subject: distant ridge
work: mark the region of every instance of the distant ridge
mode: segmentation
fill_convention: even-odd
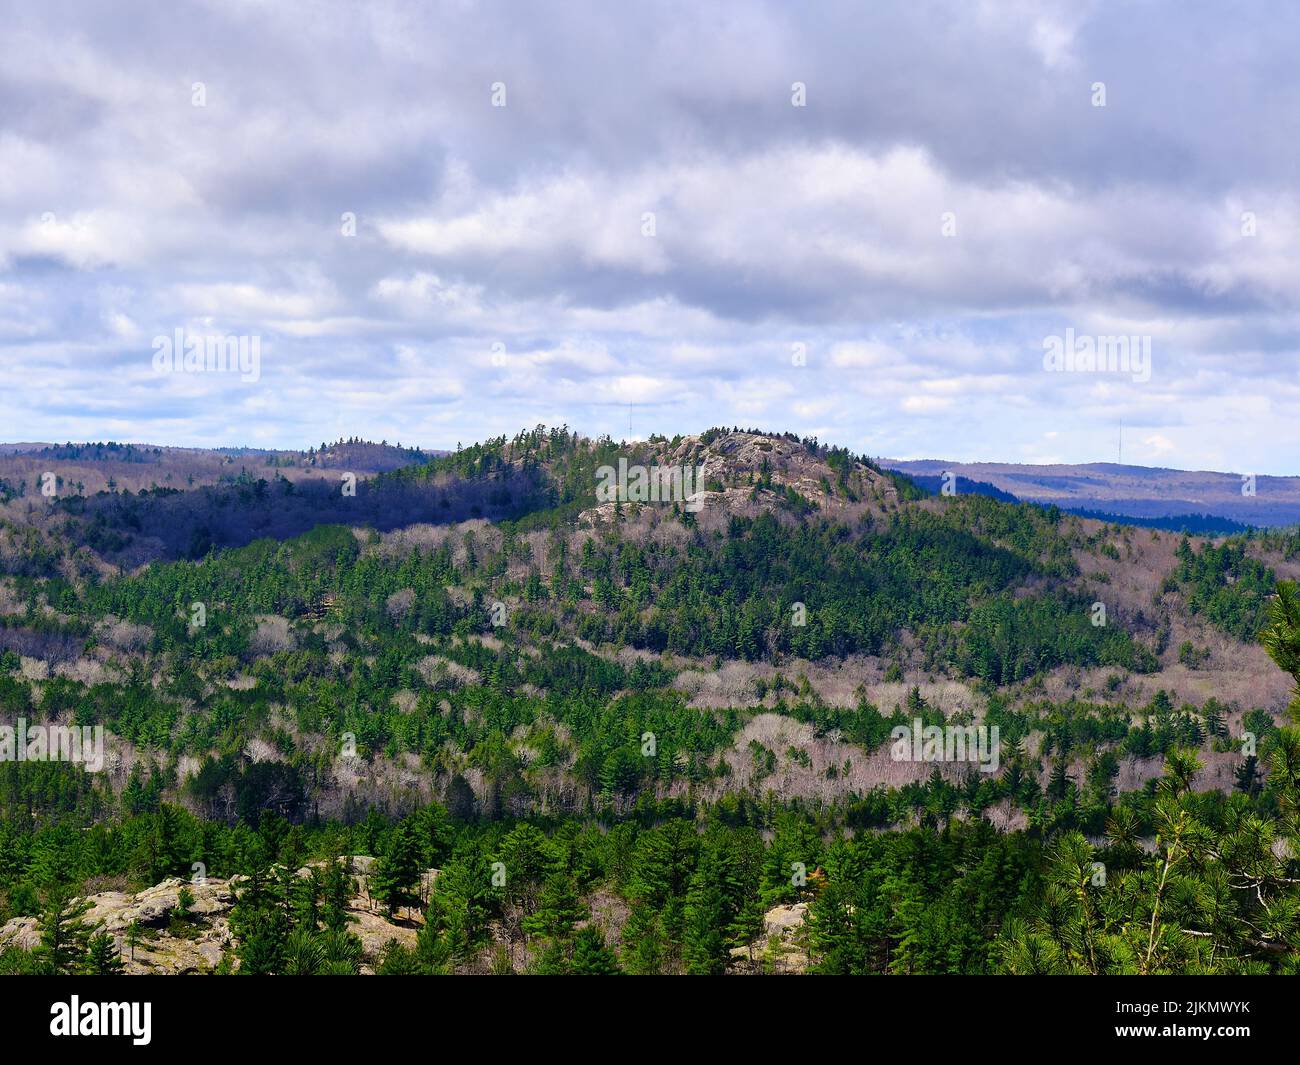
[[[1006,463],[964,463],[941,460],[881,460],[882,465],[911,477],[924,489],[940,483],[945,473],[956,475],[959,492],[963,483],[978,494],[1006,494],[1020,501],[1059,506],[1064,511],[1102,520],[1119,521],[1156,528],[1180,529],[1212,535],[1243,531],[1249,527],[1274,527],[1300,524],[1300,477],[1254,476],[1245,474],[1120,465],[1113,463],[1034,465]]]

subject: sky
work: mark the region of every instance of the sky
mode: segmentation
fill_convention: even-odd
[[[733,425],[794,432],[877,456],[1044,463],[1098,461],[1300,475],[1300,6],[1288,3],[1087,2],[529,3],[85,2],[45,1],[7,9],[0,59],[0,440],[119,440],[197,446],[306,447],[346,435],[443,448],[545,423],[623,439]],[[246,372],[164,359],[179,332],[182,344],[244,343]]]

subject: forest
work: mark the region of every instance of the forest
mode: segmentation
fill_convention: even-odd
[[[1185,679],[1215,676],[1211,634],[1244,649],[1260,639],[1276,668],[1300,681],[1300,606],[1273,568],[1295,555],[1289,533],[1202,539],[1114,525],[973,493],[939,498],[869,459],[788,435],[729,429],[626,447],[542,428],[432,456],[405,450],[351,496],[249,477],[175,493],[187,515],[200,495],[268,516],[278,535],[233,535],[129,569],[101,564],[103,545],[141,535],[161,494],[124,498],[106,490],[68,508],[69,524],[31,537],[28,564],[6,565],[0,621],[0,720],[102,724],[121,748],[106,777],[61,764],[0,763],[0,925],[28,936],[0,940],[0,971],[120,973],[163,943],[210,938],[216,914],[201,880],[178,889],[166,919],[107,932],[86,915],[95,892],[138,893],[201,873],[231,893],[213,973],[426,973],[1291,973],[1300,959],[1300,895],[1294,889],[1300,735],[1276,710]],[[595,469],[616,457],[704,464],[712,504],[698,515],[682,507],[596,506]],[[887,767],[890,734],[913,723],[996,726],[1000,769],[927,765],[901,776]],[[1170,560],[1151,599],[1098,625],[1095,600],[1142,551]],[[736,695],[701,701],[700,684],[740,676]],[[364,934],[371,917],[404,934],[376,947]],[[380,524],[370,520],[389,498],[414,508]],[[850,695],[827,686],[836,670],[859,679]],[[1226,785],[1205,787],[1206,774],[1225,763]],[[95,460],[70,444],[58,456]],[[951,705],[950,688],[980,708]]]

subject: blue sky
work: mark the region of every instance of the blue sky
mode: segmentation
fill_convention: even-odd
[[[1082,3],[532,4],[122,3],[99,6],[48,1],[10,15],[0,49],[0,439],[118,439],[196,445],[305,446],[346,434],[443,448],[543,422],[616,435],[687,432],[722,423],[796,431],[877,455],[1030,462],[1114,460],[1151,465],[1300,474],[1300,78],[1294,58],[1300,10],[1291,4]],[[228,373],[158,373],[153,342],[180,329],[188,336],[257,336],[262,356],[256,381]],[[1146,338],[1151,373],[1046,371],[1046,340],[1066,334]]]

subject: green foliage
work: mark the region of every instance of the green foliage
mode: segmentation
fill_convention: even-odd
[[[230,927],[238,942],[236,953],[240,975],[344,975],[357,973],[362,954],[360,939],[347,929],[347,919],[339,917],[337,891],[343,871],[337,863],[331,863],[323,870],[317,867],[304,876],[287,867],[254,866],[236,894],[236,903],[230,914]]]
[[[998,596],[974,608],[962,637],[958,659],[966,673],[1000,685],[1013,683],[1066,663],[1085,666],[1113,666],[1139,672],[1152,672],[1157,665],[1153,654],[1116,626],[1093,626],[1086,601],[1061,597],[1021,598]]]
[[[1203,542],[1195,552],[1185,536],[1177,549],[1178,565],[1169,579],[1183,594],[1192,613],[1204,616],[1207,621],[1242,642],[1255,642],[1265,621],[1268,599],[1273,590],[1275,576],[1269,568],[1246,553],[1246,539],[1231,538],[1218,545]]]
[[[90,951],[90,942],[93,930],[81,921],[91,907],[87,900],[76,901],[65,891],[55,891],[52,895],[39,919],[40,941],[35,953],[37,961],[43,971],[53,975],[67,975],[84,971]]]
[[[1143,707],[1124,702],[1128,673],[1153,671],[1168,634],[1149,647],[1116,624],[1094,625],[1073,558],[1080,548],[1123,561],[1111,528],[1089,536],[1057,511],[968,496],[901,506],[924,495],[902,476],[882,495],[870,460],[803,440],[824,465],[821,488],[837,505],[872,501],[851,524],[827,519],[764,465],[741,483],[764,505],[758,515],[706,522],[678,509],[576,531],[571,519],[593,504],[597,466],[661,457],[665,440],[626,445],[540,428],[382,475],[372,490],[442,492],[464,479],[487,508],[513,516],[492,526],[393,535],[329,524],[284,541],[266,539],[101,580],[40,541],[13,534],[24,560],[10,576],[20,609],[0,617],[5,641],[66,661],[90,653],[111,663],[100,679],[26,678],[15,651],[0,652],[0,717],[103,725],[144,752],[116,796],[101,779],[69,766],[0,762],[0,917],[40,915],[41,948],[0,954],[0,972],[117,972],[123,967],[115,940],[84,924],[75,896],[107,878],[140,888],[204,865],[211,876],[244,875],[230,922],[237,946],[225,967],[247,974],[426,973],[477,971],[593,974],[714,973],[763,964],[764,915],[773,906],[807,906],[807,923],[787,946],[821,973],[1155,972],[1292,972],[1300,954],[1294,862],[1300,737],[1261,708],[1245,709],[1239,728],[1258,737],[1258,751],[1233,767],[1235,794],[1196,793],[1200,750],[1235,750],[1235,703],[1179,704],[1162,688]],[[891,684],[917,672],[971,678],[979,701],[950,720],[998,726],[1002,744],[999,773],[943,774],[812,802],[775,794],[787,774],[841,782],[900,725],[951,723],[915,686],[891,708],[821,699],[789,659],[852,655],[883,655]],[[1166,589],[1232,637],[1262,641],[1300,688],[1300,596],[1255,560],[1244,537],[1194,548],[1184,539]],[[337,821],[321,820],[346,736],[369,777],[412,764],[447,802],[414,810],[412,793],[384,790],[385,813],[349,798]],[[349,918],[354,879],[339,854],[373,855],[367,897],[415,930],[415,942],[365,959]],[[762,662],[751,706],[692,704],[674,672],[732,659]],[[1111,669],[1111,679],[1068,698],[1046,699],[1039,677],[1061,666]],[[107,551],[143,504],[126,500],[83,528]],[[802,739],[738,738],[760,710],[796,719]],[[1165,759],[1160,782],[1117,796],[1124,760]],[[254,506],[285,487],[241,475],[230,498]],[[185,888],[167,931],[191,936],[202,926]],[[997,832],[982,815],[1003,803],[1026,823],[1023,831]],[[744,792],[727,780],[737,753],[749,761]],[[123,939],[132,957],[147,933],[136,924]],[[1195,668],[1206,655],[1188,642],[1178,656]]]

